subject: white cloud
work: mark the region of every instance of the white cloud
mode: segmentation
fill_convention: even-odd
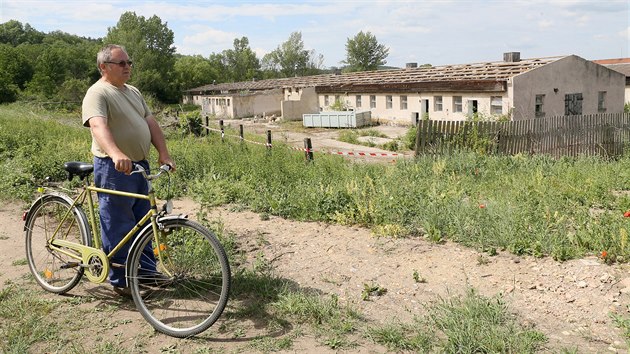
[[[230,18],[239,17],[247,17],[264,18],[265,20],[273,22],[277,17],[287,17],[307,15],[311,16],[316,15],[332,15],[339,12],[340,8],[344,8],[343,4],[338,5],[334,3],[316,3],[315,5],[308,3],[266,3],[262,2],[242,3],[236,2],[229,5],[220,5],[209,2],[197,2],[193,5],[182,4],[178,2],[146,2],[136,6],[136,8],[145,12],[151,12],[166,17],[186,22],[209,21],[222,21]]]
[[[548,29],[554,26],[554,22],[550,20],[542,20],[538,21],[538,28],[542,30]]]
[[[271,51],[261,48],[254,48],[251,50],[253,50],[258,58],[261,59],[267,54]]]
[[[545,56],[580,52],[585,57],[618,56],[618,48],[625,48],[626,54],[630,37],[628,0],[431,0],[427,1],[407,0],[356,0],[334,1],[260,0],[109,0],[105,2],[90,0],[0,0],[0,23],[14,19],[45,32],[59,30],[80,36],[105,37],[108,28],[116,25],[122,13],[132,11],[147,18],[156,15],[173,31],[178,53],[207,55],[232,48],[234,38],[247,37],[251,46],[260,58],[286,40],[293,31],[301,31],[306,47],[324,55],[327,65],[336,65],[345,57],[345,41],[361,31],[369,31],[376,36],[378,41],[390,48],[389,64],[400,66],[409,61],[450,64],[489,60],[506,51],[522,51],[522,57]],[[579,45],[587,38],[591,39],[588,46]]]
[[[194,26],[194,30],[189,32],[194,34],[184,36],[182,42],[184,46],[199,47],[209,47],[213,48],[218,46],[224,49],[227,49],[232,46],[234,39],[238,37],[238,34],[234,33],[226,32],[212,28],[207,27],[202,29],[201,26]]]

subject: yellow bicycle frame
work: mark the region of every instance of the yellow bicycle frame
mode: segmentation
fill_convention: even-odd
[[[124,245],[128,243],[146,222],[150,220],[156,245],[156,255],[159,261],[163,261],[161,251],[158,235],[159,235],[157,220],[158,215],[154,191],[149,180],[149,191],[147,195],[120,191],[96,187],[90,184],[86,177],[84,187],[79,195],[75,198],[71,207],[63,217],[61,222],[48,242],[50,248],[77,260],[82,263],[76,265],[85,266],[88,264],[88,260],[95,256],[100,258],[103,264],[103,269],[100,275],[96,276],[92,274],[89,270],[86,274],[90,281],[98,283],[104,282],[109,271],[109,264],[111,259]],[[99,228],[97,227],[92,192],[105,193],[120,196],[139,199],[148,200],[150,204],[150,209],[145,215],[123,238],[107,255],[101,250],[102,244]],[[84,204],[87,198],[88,203],[90,228],[92,231],[92,237],[93,247],[83,245],[56,237],[59,232],[64,220],[68,217],[75,206]],[[63,249],[67,248],[79,253],[81,256]]]

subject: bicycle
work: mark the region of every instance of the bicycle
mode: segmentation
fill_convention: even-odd
[[[106,280],[110,267],[125,266],[125,275],[134,302],[139,312],[157,331],[178,338],[193,336],[206,330],[216,322],[226,306],[231,283],[230,265],[223,247],[212,231],[182,215],[168,215],[173,211],[170,198],[158,212],[154,190],[151,182],[164,174],[169,176],[168,185],[170,189],[170,166],[160,166],[158,174],[150,175],[138,164],[132,173],[140,173],[148,180],[149,190],[147,195],[130,193],[96,187],[89,179],[94,165],[82,162],[66,162],[64,166],[70,180],[77,176],[84,182],[77,197],[71,198],[68,194],[47,188],[41,188],[42,195],[35,200],[24,216],[25,225],[26,251],[29,267],[37,282],[42,288],[52,293],[63,294],[74,288],[85,274],[92,283],[101,283]],[[93,192],[105,193],[149,200],[151,208],[110,253],[106,254],[101,248],[102,243],[96,221]],[[110,259],[129,240],[133,240],[128,252],[126,266],[111,263]],[[151,261],[158,274],[150,274],[145,270]],[[87,205],[88,215],[84,210],[83,205]]]

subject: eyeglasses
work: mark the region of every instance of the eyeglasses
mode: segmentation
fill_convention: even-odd
[[[133,66],[133,62],[130,60],[128,61],[121,61],[117,62],[111,61],[107,61],[104,63],[114,64],[119,66],[122,68],[123,68],[127,65],[129,65],[131,67]]]

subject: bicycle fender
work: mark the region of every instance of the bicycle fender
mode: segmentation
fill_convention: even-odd
[[[30,218],[32,213],[33,207],[37,205],[38,203],[42,203],[46,201],[46,199],[49,199],[53,197],[58,197],[63,199],[71,205],[75,202],[68,196],[64,194],[55,192],[49,192],[39,197],[32,203],[23,219],[25,222],[24,227],[24,231],[26,231],[26,223]]]
[[[136,248],[140,247],[139,245],[139,241],[142,235],[146,233],[152,233],[152,224],[150,223],[144,227],[137,235],[133,241],[129,249],[127,257],[126,264],[129,264],[131,255],[135,252]],[[161,217],[157,220],[158,224],[163,223],[167,223],[171,221],[178,220],[188,220],[185,215],[171,215],[167,216]],[[131,276],[130,271],[130,267],[125,267],[125,275],[128,280]]]

